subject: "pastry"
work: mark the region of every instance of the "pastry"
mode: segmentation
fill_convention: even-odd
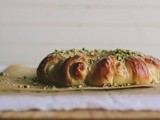
[[[57,87],[70,87],[79,86],[102,87],[107,86],[105,87],[114,86],[139,85],[142,85],[155,83],[159,82],[160,78],[160,60],[157,58],[151,56],[145,55],[141,53],[129,50],[125,50],[119,49],[107,51],[108,50],[90,50],[84,49],[80,50],[74,49],[70,49],[72,50],[56,50],[52,53],[46,56],[40,63],[37,69],[37,74],[38,80],[42,83],[51,85],[55,85]]]

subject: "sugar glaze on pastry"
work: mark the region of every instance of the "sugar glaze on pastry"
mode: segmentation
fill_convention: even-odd
[[[80,85],[83,86],[97,87],[110,86],[116,86],[137,85],[135,84],[141,85],[150,84],[159,82],[160,78],[160,60],[157,58],[151,56],[145,55],[141,53],[129,50],[125,50],[119,49],[107,51],[108,50],[88,50],[83,48],[82,50],[75,49],[65,50],[56,50],[45,57],[40,63],[37,69],[37,74],[38,80],[42,83],[51,85],[55,85],[57,87],[72,87]]]

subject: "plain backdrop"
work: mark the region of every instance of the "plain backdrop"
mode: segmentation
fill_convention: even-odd
[[[31,65],[38,65],[41,60],[49,53],[56,49],[61,49],[80,48],[85,47],[89,49],[115,49],[117,48],[130,49],[142,52],[153,55],[153,56],[160,57],[160,0],[0,0],[0,64],[4,65],[15,64],[15,63]]]

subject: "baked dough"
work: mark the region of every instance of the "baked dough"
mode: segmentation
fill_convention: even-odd
[[[125,50],[119,49],[107,51],[108,50],[90,50],[84,49],[80,50],[74,49],[70,49],[72,50],[56,50],[52,53],[46,56],[40,63],[37,69],[37,74],[38,80],[42,83],[56,86],[57,87],[64,87],[87,86],[96,87],[111,86],[115,86],[138,85],[142,85],[155,83],[159,82],[160,78],[160,60],[157,58],[151,56],[145,55],[141,53],[129,50]]]

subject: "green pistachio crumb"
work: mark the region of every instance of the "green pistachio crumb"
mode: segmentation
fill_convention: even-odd
[[[22,88],[23,86],[22,85],[18,85],[18,88]]]
[[[52,86],[52,89],[56,89],[56,87],[54,86]]]
[[[127,85],[128,86],[130,86],[129,82]]]
[[[118,59],[116,60],[123,61],[124,61],[124,58],[128,56],[138,56],[142,57],[145,56],[141,53],[134,51],[128,50],[118,49],[107,51],[109,50],[99,50],[101,49],[89,50],[85,48],[79,49],[72,48],[74,49],[64,50],[59,50],[59,51],[55,49],[53,53],[54,54],[58,54],[65,58],[72,57],[76,55],[86,55],[93,56],[100,55],[96,57],[99,59],[104,56],[111,55],[115,56]]]
[[[121,56],[117,56],[117,60],[121,61],[122,59],[122,57]]]
[[[93,52],[91,52],[90,55],[95,55],[95,53]]]
[[[28,85],[24,85],[24,88],[30,88],[30,86]]]
[[[111,83],[107,83],[107,86],[110,87],[112,86]]]
[[[0,72],[0,76],[3,76],[3,72]]]
[[[113,86],[115,87],[119,87],[118,86],[115,82]]]
[[[78,88],[82,88],[82,85],[79,85]]]
[[[1,71],[0,76],[8,76],[8,74],[4,72],[2,72]]]

